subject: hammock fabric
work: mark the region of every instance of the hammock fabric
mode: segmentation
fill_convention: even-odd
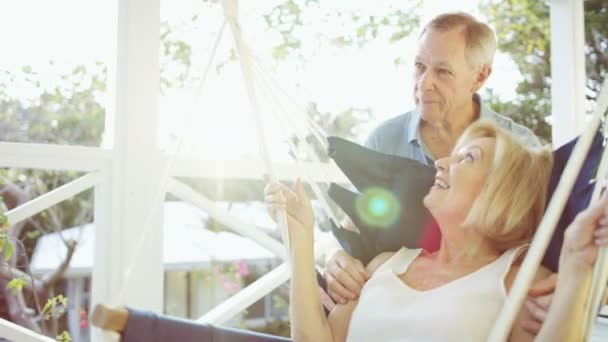
[[[435,170],[413,159],[380,153],[343,139],[330,136],[328,149],[329,154],[355,187],[358,193],[333,184],[329,188],[329,195],[351,219],[360,232],[358,233],[333,226],[332,230],[337,239],[348,253],[366,264],[374,257],[382,252],[395,251],[404,246],[410,248],[424,248],[432,252],[438,248],[441,235],[438,226],[421,202],[434,182]],[[545,266],[555,272],[557,271],[559,255],[563,241],[563,232],[578,213],[588,206],[594,187],[593,180],[602,155],[604,138],[599,129],[593,140],[592,145],[567,202],[543,261]],[[392,193],[398,199],[402,210],[396,221],[388,227],[382,227],[364,220],[355,205],[359,197],[371,188],[381,188]],[[576,138],[553,152],[554,156],[554,164],[551,175],[548,194],[550,199],[555,189],[576,142]]]
[[[290,341],[290,339],[244,330],[220,327],[209,324],[204,324],[165,315],[160,315],[150,311],[139,310],[128,308],[129,316],[123,332],[121,341],[126,342],[164,342],[168,341],[191,342],[277,342]]]
[[[382,251],[395,251],[402,247],[415,248],[419,246],[425,231],[423,227],[437,226],[432,217],[423,204],[423,199],[434,182],[435,169],[412,159],[377,152],[341,138],[328,137],[328,154],[349,179],[359,193],[354,192],[332,183],[328,191],[329,195],[352,220],[360,234],[333,226],[332,231],[345,250],[365,264]],[[398,202],[398,214],[394,222],[387,224],[381,220],[377,223],[366,219],[356,204],[358,200],[369,201],[360,197],[375,189],[380,189]],[[401,227],[415,227],[411,229],[401,229]]]

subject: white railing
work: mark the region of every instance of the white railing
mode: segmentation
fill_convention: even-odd
[[[6,167],[36,169],[70,170],[77,171],[91,171],[103,169],[104,162],[110,158],[112,151],[94,147],[70,146],[42,144],[0,142],[0,167]]]
[[[30,330],[13,323],[0,318],[0,337],[8,339],[12,341],[27,342],[54,342],[55,340],[46,336],[38,334]]]
[[[111,152],[97,148],[70,146],[0,142],[0,154],[2,158],[0,167],[7,168],[45,169],[80,171],[92,171],[68,183],[63,185],[6,212],[5,215],[11,225],[21,222],[61,202],[89,189],[96,187],[100,180],[101,167],[109,158]],[[0,336],[11,340],[27,342],[46,342],[55,340],[0,318]]]
[[[99,172],[92,172],[59,187],[49,192],[27,202],[5,213],[6,216],[11,225],[15,224],[33,216],[38,213],[95,186],[98,182],[100,178]]]
[[[88,172],[82,176],[23,204],[5,213],[10,224],[18,223],[84,191],[93,188],[96,193],[100,191],[107,193],[113,185],[110,171],[112,164],[113,151],[100,148],[0,142],[1,168],[47,169]],[[209,199],[185,184],[173,178],[175,176],[193,176],[213,178],[209,172],[201,172],[221,164],[223,178],[255,179],[259,179],[260,171],[264,169],[261,163],[235,161],[229,163],[214,161],[195,161],[176,163],[167,182],[167,192],[201,209],[233,231],[258,243],[281,258],[285,260],[285,249],[281,242],[261,231],[255,226],[239,220],[217,206]],[[218,305],[198,320],[218,324],[226,322],[281,285],[290,278],[288,264],[283,263],[224,302]],[[20,341],[53,341],[51,339],[9,322],[0,320],[0,336]],[[335,166],[317,163],[309,163],[304,166],[309,169],[313,179],[327,181],[328,175],[333,182],[344,182],[346,178]],[[301,171],[301,166],[278,163],[275,165],[279,178],[293,180]],[[108,201],[109,197],[105,195],[101,201],[96,200],[95,206],[108,208],[113,204]],[[104,250],[98,257],[111,254],[109,250]],[[102,217],[95,217],[96,226],[99,220],[108,221]],[[108,211],[96,207],[96,212],[103,213]],[[186,166],[199,165],[190,170]],[[92,292],[103,290],[93,287]],[[95,274],[102,275],[108,273],[102,272]],[[97,296],[102,299],[108,296]]]

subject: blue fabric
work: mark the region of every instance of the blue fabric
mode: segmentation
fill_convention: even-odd
[[[574,219],[578,213],[585,209],[589,204],[594,190],[595,182],[592,181],[595,177],[602,156],[604,139],[600,131],[598,131],[593,140],[588,154],[585,160],[557,225],[551,241],[549,245],[542,264],[556,273],[558,269],[559,255],[563,241],[564,231]],[[567,162],[578,139],[575,139],[554,151],[554,163],[550,180],[548,194],[550,199],[558,184]]]
[[[220,327],[208,324],[204,324],[169,316],[157,314],[153,312],[129,308],[129,317],[122,335],[122,342],[167,342],[171,341],[188,342],[281,342],[292,340],[286,338],[243,330]]]

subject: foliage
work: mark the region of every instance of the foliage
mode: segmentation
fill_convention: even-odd
[[[9,223],[7,218],[4,212],[0,212],[0,230],[2,230],[8,228]],[[3,200],[1,196],[0,197],[0,203],[3,203]]]
[[[273,56],[278,61],[286,59],[291,54],[299,54],[303,44],[300,32],[301,27],[322,27],[326,22],[331,22],[333,27],[338,28],[331,32],[318,32],[317,36],[320,44],[327,42],[337,47],[348,47],[352,46],[361,47],[380,37],[385,37],[391,43],[395,43],[408,36],[419,23],[419,17],[412,13],[422,2],[416,1],[409,5],[408,9],[391,7],[387,10],[377,14],[371,14],[365,11],[355,9],[325,10],[328,6],[322,6],[319,0],[286,0],[277,5],[268,13],[263,16],[269,30],[278,32],[281,42],[273,48]],[[299,58],[305,59],[300,53]]]
[[[494,109],[533,129],[537,135],[549,141],[551,138],[550,127],[544,118],[551,113],[551,68],[550,59],[551,45],[549,7],[545,2],[532,0],[511,0],[509,1],[487,1],[481,7],[482,12],[488,17],[488,21],[496,29],[499,49],[509,54],[517,65],[523,77],[517,88],[517,98],[511,102],[502,102],[495,96],[491,96]],[[608,35],[604,26],[608,19],[608,2],[601,0],[589,0],[584,2],[585,10],[585,48],[587,79],[587,99],[592,102],[596,100],[600,86],[608,71]]]
[[[192,53],[192,47],[185,41],[175,36],[175,27],[170,25],[168,21],[161,22],[161,57],[160,61],[161,65],[160,78],[161,92],[168,88],[179,87],[183,87],[190,73],[192,63],[191,59]],[[196,21],[198,17],[194,16],[191,20]]]
[[[60,335],[56,336],[56,341],[59,342],[71,342],[72,340],[70,335],[67,331],[63,331]]]
[[[7,284],[7,288],[10,290],[13,295],[15,295],[19,292],[22,291],[23,287],[27,285],[28,283],[25,277],[21,276],[23,277],[14,278]]]
[[[42,77],[31,66],[25,66],[20,70],[4,72],[0,92],[0,141],[100,146],[103,131],[105,111],[100,99],[106,91],[107,69],[101,62],[92,66],[76,66],[69,72],[60,76],[55,85],[44,88],[38,80]],[[87,191],[48,209],[16,226],[10,228],[4,214],[0,215],[0,225],[6,228],[0,235],[0,247],[3,262],[2,271],[12,277],[2,280],[2,287],[6,288],[5,303],[11,307],[11,319],[31,329],[53,336],[57,318],[61,317],[65,311],[66,299],[61,295],[53,296],[54,290],[45,286],[53,286],[51,281],[47,282],[33,277],[29,271],[29,259],[38,236],[44,233],[55,232],[90,221],[92,210],[91,191]],[[0,189],[5,201],[13,207],[28,199],[48,192],[80,176],[81,172],[27,169],[1,169],[0,174]],[[24,85],[34,93],[29,99],[20,95],[11,95],[9,85],[14,83]],[[58,340],[69,341],[69,334],[63,333],[58,336]],[[39,300],[45,300],[51,296],[44,309],[39,306]],[[33,310],[25,306],[33,306]],[[27,294],[23,291],[27,287]]]
[[[48,299],[42,310],[42,314],[44,319],[49,319],[53,317],[60,317],[64,313],[67,308],[68,300],[67,298],[60,294],[52,298]]]
[[[20,72],[5,72],[6,82],[14,82],[20,80],[27,84],[29,88],[38,90],[38,95],[33,99],[27,100],[15,98],[4,91],[0,91],[0,140],[17,142],[64,144],[94,146],[99,146],[104,127],[103,123],[105,110],[97,98],[106,91],[107,73],[106,67],[98,63],[92,71],[81,65],[74,68],[71,73],[61,75],[61,84],[49,89],[43,89],[37,80],[38,74],[30,67],[23,67]]]
[[[0,234],[0,261],[3,262],[7,262],[11,259],[13,252],[14,247],[7,234],[6,231],[1,231]]]
[[[307,62],[304,54],[308,52],[304,45],[317,46],[327,46],[339,49],[350,48],[357,49],[375,41],[386,41],[391,45],[409,36],[419,24],[419,18],[415,12],[422,2],[415,1],[407,5],[409,7],[380,6],[372,13],[367,10],[358,9],[350,4],[348,8],[333,9],[314,0],[286,0],[273,7],[264,17],[268,30],[277,33],[280,37],[279,44],[273,47],[273,56],[276,62],[282,62],[293,55],[302,63]],[[373,114],[369,108],[348,107],[337,113],[320,112],[316,102],[308,102],[308,116],[328,135],[335,135],[354,140],[359,133],[357,130],[373,118]],[[293,157],[296,153],[301,160],[313,160],[312,156],[305,151],[304,145],[314,145],[315,154],[324,162],[328,159],[326,152],[316,141],[310,133],[303,142],[295,136],[290,139],[295,146],[296,151],[290,151]],[[319,27],[313,42],[303,42],[302,27]]]

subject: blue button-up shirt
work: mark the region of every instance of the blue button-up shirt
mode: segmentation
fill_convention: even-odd
[[[434,158],[424,144],[420,132],[420,113],[416,110],[411,111],[388,120],[384,122],[371,132],[365,144],[369,148],[376,150],[383,153],[396,155],[417,160],[428,165],[433,165]],[[475,94],[474,100],[480,104],[480,118],[487,119],[495,122],[499,126],[515,135],[518,139],[527,145],[532,146],[540,146],[541,144],[539,140],[531,130],[514,122],[509,118],[498,114],[489,107],[480,101],[479,95]]]

